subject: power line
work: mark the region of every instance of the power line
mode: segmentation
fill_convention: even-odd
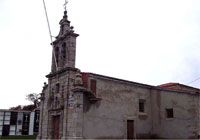
[[[56,69],[57,71],[57,63],[56,59],[55,54],[53,43],[51,31],[49,22],[48,18],[47,11],[45,3],[45,1],[43,0],[43,2],[45,13],[48,26],[50,38],[52,47],[53,47],[53,52],[54,58]]]
[[[196,79],[186,84],[190,84],[196,81],[200,80],[200,77]]]

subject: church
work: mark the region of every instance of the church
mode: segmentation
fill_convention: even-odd
[[[48,84],[44,84],[41,96],[39,133],[36,139],[121,139],[160,138],[199,138],[200,132],[200,109],[200,90],[195,88],[177,83],[169,83],[158,86],[152,86],[148,85],[93,73],[86,73],[75,67],[76,53],[76,40],[79,35],[75,32],[68,19],[67,12],[65,9],[64,15],[60,22],[60,31],[56,39],[52,44],[53,48],[52,57],[52,63],[51,72],[46,76],[48,79]]]

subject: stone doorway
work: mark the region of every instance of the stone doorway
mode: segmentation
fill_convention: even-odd
[[[134,139],[134,120],[127,120],[127,139]]]
[[[59,139],[59,127],[60,121],[60,117],[58,114],[57,116],[53,116],[53,139]]]

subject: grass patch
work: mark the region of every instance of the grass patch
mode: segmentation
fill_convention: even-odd
[[[0,139],[31,139],[35,140],[37,136],[35,135],[31,135],[33,136],[0,136]]]

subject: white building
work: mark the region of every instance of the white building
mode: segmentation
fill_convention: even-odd
[[[28,111],[8,110],[0,109],[0,136],[18,135],[33,135],[38,133],[39,121],[39,115],[40,111],[37,109],[31,112],[32,111]]]

